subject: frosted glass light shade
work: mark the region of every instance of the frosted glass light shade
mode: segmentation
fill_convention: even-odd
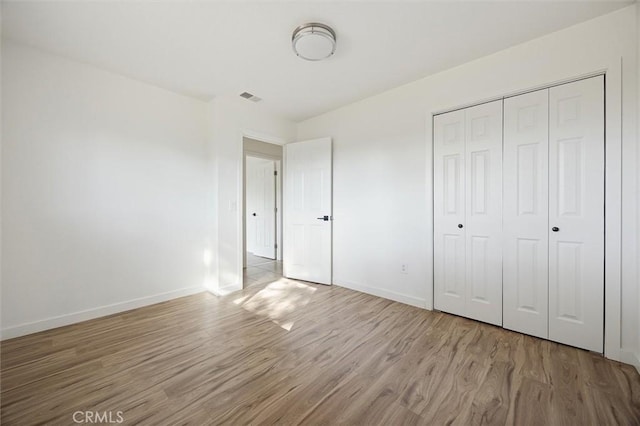
[[[315,23],[309,23],[298,27],[294,32],[292,38],[292,47],[297,56],[310,61],[318,61],[332,56],[335,51],[336,43],[335,33],[331,28],[323,24]]]

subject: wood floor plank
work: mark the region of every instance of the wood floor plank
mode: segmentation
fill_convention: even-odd
[[[565,424],[571,425],[575,423],[558,423],[551,420],[551,399],[553,390],[551,385],[540,382],[526,377],[519,381],[515,393],[512,413],[514,418],[508,418],[505,424],[524,425],[540,425]],[[600,423],[589,422],[581,424],[591,424],[596,425]]]
[[[552,389],[551,400],[551,410],[550,414],[553,421],[562,424],[584,424],[588,422],[593,413],[589,414],[590,408],[587,404],[587,394],[590,390],[584,379],[585,371],[581,366],[579,362],[579,355],[587,352],[578,350],[559,344],[553,344],[555,360],[552,364],[551,369],[553,373],[551,376]]]
[[[587,394],[587,403],[591,408],[590,412],[594,419],[593,424],[608,425],[619,425],[636,426],[640,424],[640,417],[637,412],[637,407],[631,407],[625,401],[619,397],[597,388],[592,388]]]
[[[253,286],[222,298],[202,293],[111,316],[1,342],[1,413],[3,425],[70,424],[75,410],[122,413],[125,425],[292,424],[408,425],[416,424],[505,425],[569,424],[573,425],[640,424],[640,376],[632,367],[605,359],[598,355],[439,312],[431,312],[335,286],[324,286],[281,279]]]
[[[438,392],[422,410],[419,414],[430,424],[452,424],[457,423],[462,424],[470,409],[474,399],[480,391],[489,367],[486,363],[481,362],[474,356],[461,358],[449,364],[447,370],[448,374],[440,381]],[[443,361],[442,366],[447,362]]]
[[[510,394],[513,372],[513,363],[509,362],[495,361],[490,367],[481,386],[482,390],[478,392],[472,402],[471,406],[463,423],[470,425],[501,425],[506,424],[506,420],[510,403]]]
[[[620,363],[613,363],[613,374],[616,378],[619,385],[618,389],[614,394],[622,396],[626,402],[627,405],[631,407],[636,417],[640,419],[640,381],[637,380],[637,372],[634,367]]]
[[[306,413],[300,423],[309,424],[346,424],[350,425],[417,424],[423,423],[424,419],[397,403],[398,397],[391,389],[377,383],[370,378],[354,375],[350,379],[330,393],[322,402]],[[401,423],[387,423],[392,421]]]

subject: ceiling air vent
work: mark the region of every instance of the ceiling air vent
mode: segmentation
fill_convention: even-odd
[[[258,102],[262,100],[262,99],[248,92],[244,92],[240,94],[240,97],[247,99],[253,102]]]

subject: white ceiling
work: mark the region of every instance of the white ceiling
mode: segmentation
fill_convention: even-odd
[[[623,7],[632,1],[605,1],[415,2],[210,2],[2,2],[2,32],[5,37],[123,74],[159,86],[206,100],[218,95],[248,91],[262,98],[261,107],[296,121],[311,117],[377,93]],[[290,39],[295,26],[310,21],[326,23],[336,30],[338,42],[335,56],[323,62],[306,62],[292,54]]]

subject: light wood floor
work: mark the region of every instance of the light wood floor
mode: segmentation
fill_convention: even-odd
[[[263,284],[277,280],[282,278],[282,262],[253,255],[252,253],[247,252],[246,257],[246,262],[247,266],[243,271],[243,276],[244,288],[251,286]]]
[[[71,424],[73,412],[80,410],[123,412],[124,424],[174,425],[181,424],[362,424],[409,425],[413,424],[606,425],[640,425],[640,377],[632,367],[604,359],[598,355],[438,312],[431,312],[337,287],[317,286],[284,280],[252,287],[223,298],[204,293],[116,315],[2,342],[2,425]]]

